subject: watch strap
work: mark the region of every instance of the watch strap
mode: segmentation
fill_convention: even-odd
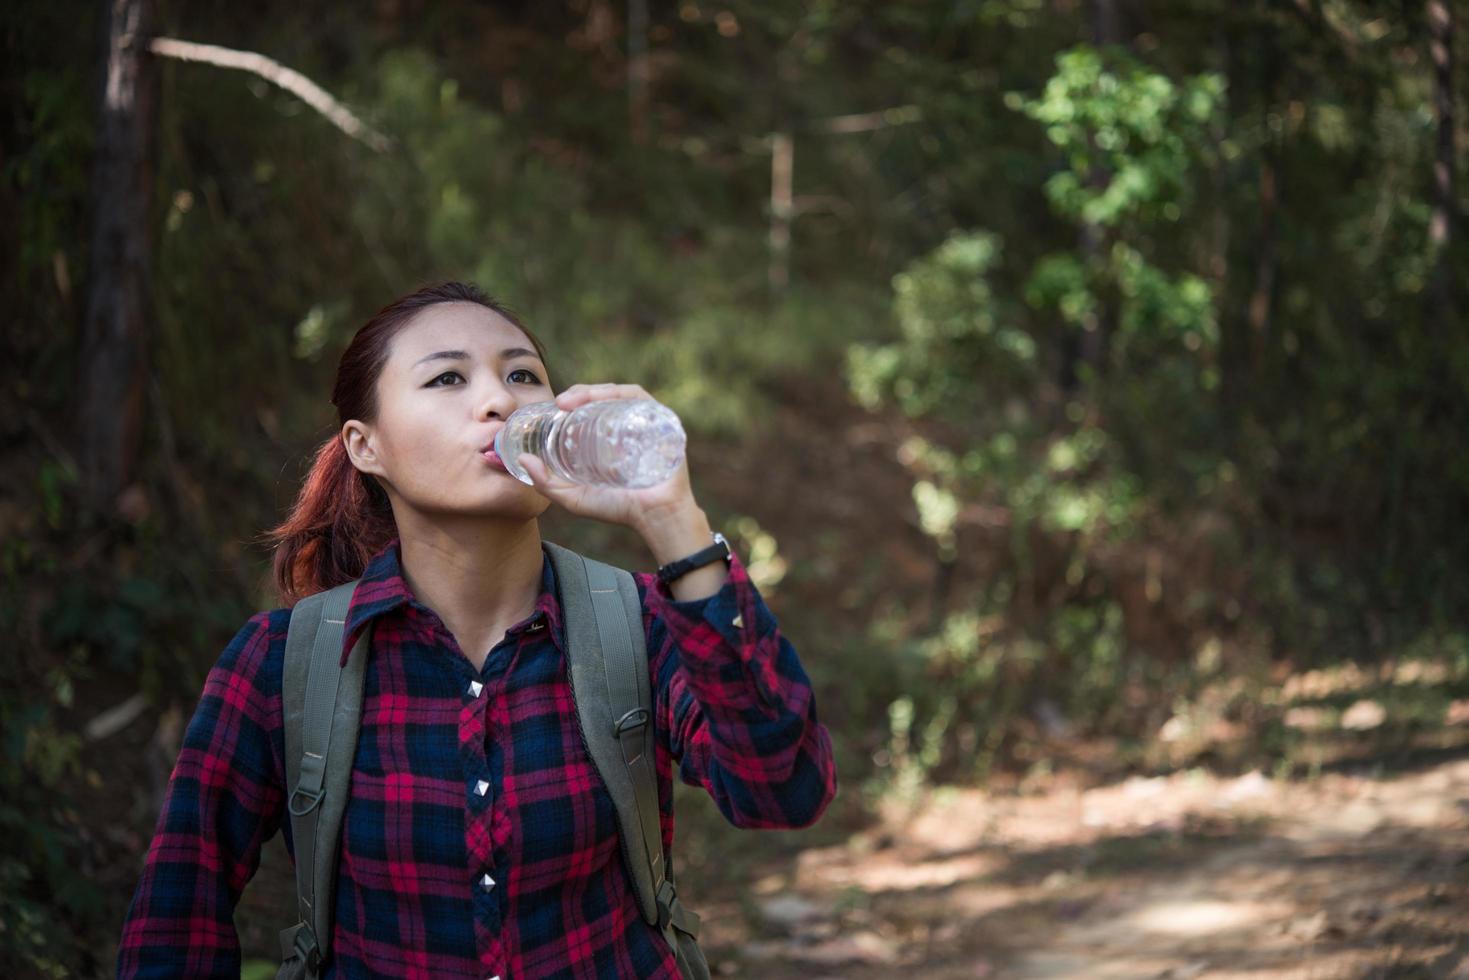
[[[718,532],[713,532],[714,543],[707,547],[685,557],[659,567],[656,574],[660,581],[668,583],[695,569],[720,560],[729,561],[731,550],[725,537]]]

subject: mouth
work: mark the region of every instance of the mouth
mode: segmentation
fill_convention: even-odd
[[[507,468],[495,449],[495,440],[499,433],[498,428],[495,433],[491,434],[489,441],[478,450],[478,455],[487,463],[503,471],[508,472]]]

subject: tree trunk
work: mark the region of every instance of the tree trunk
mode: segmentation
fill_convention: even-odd
[[[1273,307],[1278,271],[1278,220],[1279,204],[1277,135],[1269,131],[1269,119],[1276,100],[1281,70],[1280,54],[1276,47],[1268,18],[1261,18],[1259,48],[1263,60],[1261,113],[1266,124],[1266,131],[1260,153],[1258,177],[1258,205],[1259,229],[1255,249],[1256,256],[1253,287],[1247,308],[1247,324],[1250,390],[1255,390],[1262,377],[1266,355],[1271,349]]]
[[[649,13],[647,0],[629,0],[627,19],[627,48],[628,52],[627,73],[630,137],[633,143],[642,143],[646,141],[648,122],[649,79],[648,41]]]
[[[1088,23],[1093,44],[1099,47],[1120,42],[1121,33],[1119,24],[1116,0],[1091,0],[1088,4]]]
[[[1231,309],[1231,253],[1234,225],[1231,207],[1236,191],[1236,169],[1221,148],[1212,172],[1212,195],[1216,204],[1214,234],[1210,263],[1221,309]],[[1240,331],[1231,319],[1222,317],[1218,358],[1220,377],[1220,420],[1232,447],[1238,431],[1238,417],[1245,388],[1244,379],[1245,356]],[[1216,147],[1222,147],[1228,137],[1228,124],[1246,104],[1239,95],[1242,78],[1240,47],[1226,24],[1216,25],[1215,42],[1218,63],[1225,76],[1225,110],[1212,123],[1211,134]]]
[[[768,285],[772,298],[780,295],[789,284],[789,260],[791,229],[793,214],[793,166],[794,144],[790,132],[771,133],[771,188],[768,242],[769,250]]]
[[[1426,9],[1430,35],[1430,48],[1435,77],[1434,102],[1437,133],[1434,173],[1434,200],[1429,231],[1430,247],[1434,256],[1434,266],[1430,291],[1430,326],[1446,336],[1452,312],[1447,262],[1451,242],[1454,207],[1455,124],[1453,90],[1453,14],[1450,0],[1427,0]]]
[[[150,232],[154,169],[153,143],[158,95],[157,68],[146,47],[153,29],[153,0],[111,0],[105,39],[105,74],[102,88],[92,192],[94,213],[88,269],[88,295],[80,349],[80,400],[75,421],[83,489],[94,508],[110,510],[135,475],[140,454],[145,405],[150,305]]]
[[[1253,380],[1259,380],[1271,330],[1273,300],[1277,270],[1276,250],[1278,198],[1276,167],[1269,146],[1263,150],[1259,171],[1259,210],[1260,228],[1253,290],[1248,307],[1250,375]]]
[[[1079,334],[1069,330],[1063,342],[1060,385],[1067,394],[1073,393],[1078,385],[1080,365],[1086,365],[1093,379],[1099,379],[1105,371],[1111,335],[1115,328],[1116,309],[1105,288],[1097,297],[1096,311],[1085,316]],[[1087,11],[1090,39],[1094,47],[1101,49],[1120,43],[1121,37],[1115,0],[1088,0]],[[1084,222],[1079,234],[1079,247],[1088,270],[1093,270],[1104,261],[1110,239],[1104,227],[1091,222]],[[1094,164],[1086,176],[1087,185],[1096,191],[1104,189],[1112,177],[1105,167]],[[1092,142],[1092,157],[1097,158],[1099,148]]]

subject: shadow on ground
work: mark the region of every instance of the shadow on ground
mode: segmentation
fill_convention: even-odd
[[[1469,977],[1469,753],[1460,751],[1391,775],[1329,773],[1311,780],[1277,781],[1256,773],[1225,779],[1194,771],[1085,789],[1060,785],[1027,797],[968,790],[941,791],[841,845],[807,850],[788,863],[768,862],[740,897],[710,904],[708,947],[719,975],[771,978],[890,977],[896,968],[911,978]]]

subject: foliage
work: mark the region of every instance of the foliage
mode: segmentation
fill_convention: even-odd
[[[1202,191],[1217,187],[1219,169],[1257,139],[1248,117],[1225,118],[1225,81],[1217,72],[1172,79],[1127,53],[1078,45],[1056,56],[1056,71],[1034,98],[1010,91],[1005,105],[1039,124],[1060,157],[1041,190],[1054,215],[1074,226],[1072,242],[1034,259],[1007,253],[998,230],[961,230],[893,279],[897,340],[849,348],[846,371],[853,398],[866,407],[947,423],[940,438],[914,436],[906,446],[920,526],[951,559],[966,533],[960,515],[999,507],[1006,521],[988,586],[912,643],[916,668],[897,685],[875,788],[908,791],[932,772],[987,772],[1001,743],[1013,746],[1031,724],[1047,729],[1150,733],[1167,715],[1128,710],[1141,696],[1153,704],[1205,682],[1204,674],[1169,648],[1266,648],[1299,655],[1340,639],[1337,624],[1372,602],[1354,582],[1383,584],[1411,573],[1361,563],[1380,553],[1372,536],[1342,535],[1314,561],[1314,577],[1332,582],[1330,593],[1301,586],[1295,566],[1299,544],[1289,533],[1261,541],[1262,502],[1270,500],[1284,460],[1302,451],[1324,468],[1339,469],[1377,424],[1425,435],[1421,413],[1383,400],[1357,416],[1359,438],[1322,447],[1299,441],[1304,428],[1271,425],[1263,396],[1244,403],[1226,387],[1226,331],[1243,329],[1208,258],[1184,231],[1231,218],[1210,213]],[[1183,512],[1219,524],[1204,553],[1235,561],[1254,542],[1256,575],[1234,564],[1212,577],[1170,561],[1177,583],[1146,572],[1145,604],[1117,601],[1138,590],[1128,546],[1186,552]],[[1272,388],[1269,395],[1309,412],[1336,379],[1292,372],[1298,393]],[[1419,464],[1441,472],[1436,435],[1395,450],[1421,454]],[[1163,593],[1181,596],[1162,631],[1152,628]],[[1410,631],[1424,613],[1415,606],[1389,629]],[[1436,500],[1464,500],[1466,487],[1455,481]],[[1348,137],[1325,122],[1319,138],[1335,145]],[[1428,279],[1421,271],[1406,282],[1420,291]],[[1240,602],[1250,602],[1253,622],[1242,619]],[[1269,384],[1282,376],[1257,374],[1253,382]],[[1361,644],[1337,652],[1370,656]],[[1338,331],[1337,353],[1352,344]],[[1343,522],[1353,505],[1339,498]],[[1084,358],[1088,342],[1101,356]]]
[[[1018,93],[1008,93],[1006,104],[1045,126],[1047,139],[1063,153],[1067,164],[1046,182],[1045,193],[1054,207],[1067,218],[1097,225],[1116,225],[1132,215],[1143,221],[1179,220],[1187,203],[1194,162],[1210,150],[1210,123],[1223,105],[1224,78],[1214,73],[1188,78],[1178,83],[1130,58],[1111,52],[1109,59],[1085,44],[1056,56],[1056,71],[1038,98],[1028,99]],[[1099,172],[1107,175],[1103,181],[1093,179]]]

